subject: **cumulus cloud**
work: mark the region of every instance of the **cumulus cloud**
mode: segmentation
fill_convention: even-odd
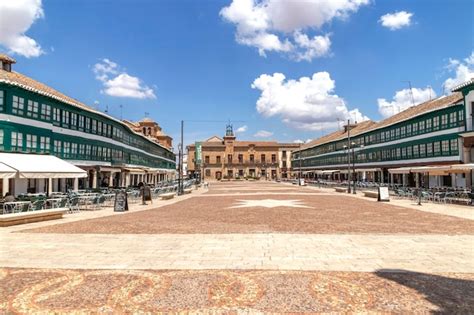
[[[427,101],[436,97],[436,92],[430,87],[425,88],[412,88],[411,93],[409,89],[404,89],[396,92],[394,96],[392,101],[388,101],[384,98],[380,98],[377,100],[378,104],[379,112],[384,118],[389,117],[420,103]]]
[[[336,128],[338,127],[338,119],[355,121],[359,122],[369,119],[357,109],[349,110],[346,105],[343,99],[334,93],[335,83],[331,78],[328,72],[314,73],[312,77],[302,77],[297,80],[286,80],[285,74],[279,73],[274,73],[273,75],[263,74],[252,83],[251,87],[260,91],[261,93],[256,105],[257,111],[265,117],[279,117],[287,124],[292,127],[305,130],[322,130]]]
[[[274,133],[269,131],[263,130],[261,130],[259,131],[254,134],[254,137],[263,138],[267,138],[272,136],[273,134]]]
[[[43,53],[41,46],[32,38],[27,36],[25,34],[36,20],[44,17],[41,0],[16,0],[12,1],[4,0],[0,2],[0,44],[6,48],[12,53],[24,56],[28,58],[33,57],[37,57]]]
[[[414,14],[409,12],[403,11],[397,11],[399,12],[389,13],[384,15],[380,17],[379,21],[384,27],[388,28],[393,31],[393,30],[397,30],[411,25],[411,19],[413,15]]]
[[[455,76],[450,78],[446,79],[443,85],[446,91],[450,91],[456,86],[469,80],[474,78],[474,52],[472,52],[470,56],[461,61],[456,59],[450,59],[447,68],[449,72],[454,72]]]
[[[352,13],[356,12],[361,6],[369,4],[370,0],[340,0],[336,1],[318,0],[296,1],[266,0],[233,0],[231,4],[220,11],[221,18],[236,25],[236,41],[241,44],[257,48],[260,55],[264,56],[270,51],[284,53],[296,60],[307,60],[328,55],[330,51],[331,42],[328,34],[312,36],[308,35],[309,31],[320,30],[323,25],[328,23],[335,19],[345,19]]]
[[[131,76],[121,69],[118,64],[106,58],[94,65],[93,70],[97,80],[101,81],[103,85],[102,93],[112,96],[119,97],[125,97],[143,99],[155,99],[156,97],[153,89],[143,84],[143,82],[137,77]]]
[[[238,128],[237,127],[236,133],[242,133],[247,131],[248,130],[248,126],[246,125],[244,125],[242,126]]]

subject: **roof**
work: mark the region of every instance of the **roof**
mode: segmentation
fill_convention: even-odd
[[[307,149],[313,147],[330,142],[339,140],[346,139],[348,135],[347,131],[343,130],[339,130],[334,132],[317,139],[311,141],[301,146],[301,150]],[[364,132],[368,130],[373,127],[377,123],[373,121],[370,120],[359,123],[351,128],[350,131],[351,136],[355,136]]]
[[[351,129],[351,136],[356,136],[360,134],[390,126],[413,118],[427,113],[451,106],[458,103],[463,98],[461,93],[457,92],[448,96],[444,96],[420,104],[409,108],[401,112],[379,122],[370,121],[365,121],[356,125],[356,126]],[[305,144],[300,148],[303,150],[324,144],[335,141],[341,140],[347,138],[347,132],[339,130]]]
[[[8,62],[9,63],[14,63],[12,64],[16,63],[16,60],[5,54],[0,53],[0,61]]]
[[[113,117],[92,108],[79,101],[68,96],[40,82],[14,71],[7,71],[0,68],[0,83],[5,83],[10,85],[17,86],[29,91],[49,97],[70,105],[96,114],[114,121],[129,129],[133,133],[168,150],[169,149],[147,138],[134,130],[126,123]]]
[[[474,85],[474,78],[471,78],[471,79],[454,87],[452,90],[453,92],[457,92],[470,85]]]

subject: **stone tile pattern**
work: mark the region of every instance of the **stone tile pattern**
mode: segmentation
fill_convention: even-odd
[[[441,234],[449,235],[462,234],[474,234],[474,221],[454,217],[435,214],[368,200],[343,196],[316,195],[301,195],[293,196],[261,194],[263,195],[204,197],[194,197],[181,202],[151,210],[99,218],[49,226],[25,231],[29,232],[52,233],[89,233],[112,234],[149,234],[170,233],[191,234],[195,233],[208,234],[241,233],[268,233],[357,234]],[[247,208],[230,208],[242,200],[261,200],[259,199],[297,200],[311,208],[278,207],[274,208],[255,207]]]
[[[431,274],[383,271],[374,273],[336,272],[242,271],[229,270],[183,271],[86,270],[37,269],[0,269],[0,313],[136,313],[184,312],[220,314],[286,312],[320,313],[335,312],[380,312],[396,314],[437,312],[441,313],[472,314],[474,310],[474,274]]]

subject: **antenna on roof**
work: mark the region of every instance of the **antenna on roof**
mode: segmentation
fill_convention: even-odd
[[[123,116],[122,118],[123,114],[122,116],[123,112],[123,105],[121,104],[119,105],[120,109],[120,120],[123,120]]]
[[[404,82],[408,82],[410,95],[411,96],[412,106],[415,106],[415,102],[413,93],[412,88],[411,81],[410,82],[409,80]]]
[[[108,104],[107,104],[105,109],[105,113],[108,113]]]
[[[429,88],[429,99],[431,102],[432,98],[432,93],[431,95],[432,88],[429,84],[427,87]]]

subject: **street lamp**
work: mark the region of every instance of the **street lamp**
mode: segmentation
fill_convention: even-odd
[[[344,145],[343,148],[345,150],[347,150],[348,168],[348,174],[347,178],[348,182],[348,191],[347,191],[350,195],[351,191],[351,180],[350,182],[351,176],[351,162],[350,158],[351,154],[351,150],[350,146]]]
[[[352,147],[352,153],[353,171],[353,194],[356,194],[356,186],[357,174],[355,168],[355,163],[356,159],[355,158],[355,149],[356,145],[353,141],[353,143],[351,143]],[[361,148],[362,148],[365,146],[363,145],[358,146]]]

